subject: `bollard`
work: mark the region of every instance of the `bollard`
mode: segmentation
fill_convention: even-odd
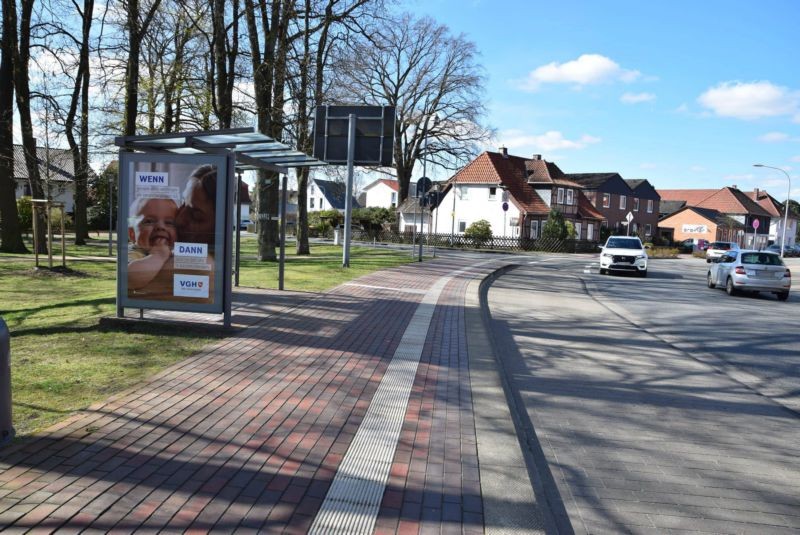
[[[14,430],[12,425],[11,408],[12,397],[11,392],[10,348],[10,333],[4,320],[0,316],[0,446],[10,442],[14,436]]]

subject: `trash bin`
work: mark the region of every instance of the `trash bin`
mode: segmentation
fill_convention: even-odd
[[[0,445],[4,445],[12,440],[14,436],[14,430],[12,425],[11,410],[11,383],[10,360],[10,333],[4,320],[0,317]]]

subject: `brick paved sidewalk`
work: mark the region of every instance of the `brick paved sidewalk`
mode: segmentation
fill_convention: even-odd
[[[0,452],[0,526],[24,530],[71,532],[89,531],[256,531],[305,533],[312,525],[419,303],[435,283],[464,268],[464,260],[442,260],[405,266],[364,277],[247,327],[236,335],[213,344],[166,371],[139,388],[91,408],[33,439],[20,442]],[[485,263],[447,281],[432,315],[374,526],[375,533],[483,533],[484,521],[464,322],[464,293],[469,280],[487,275],[495,266]]]

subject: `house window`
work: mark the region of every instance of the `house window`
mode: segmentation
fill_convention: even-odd
[[[634,198],[633,201],[633,210],[637,212],[639,211],[640,198]]]
[[[620,201],[619,206],[620,210],[624,210],[626,207],[626,201],[627,197],[623,195],[620,196]]]
[[[322,211],[324,205],[322,196],[320,199],[319,197],[319,207]]]
[[[594,239],[594,224],[590,223],[588,224],[587,225],[587,235],[586,239],[590,241]]]
[[[497,188],[495,187],[489,187],[489,200],[491,201],[496,200],[497,196]]]
[[[311,209],[315,209],[315,201],[314,197],[310,197],[309,200],[309,206]]]
[[[602,206],[605,208],[609,208],[610,206],[610,194],[604,193],[602,202],[603,202]]]
[[[533,240],[538,238],[539,222],[537,221],[531,221],[530,224],[530,236]]]
[[[460,196],[459,194],[460,199],[464,200],[468,200],[469,198],[469,188],[466,186],[460,186],[459,188]]]
[[[557,193],[557,199],[556,203],[559,204],[563,204],[564,202],[564,188],[558,188]]]
[[[601,223],[601,228],[608,228],[608,222],[607,220],[603,220]]]
[[[392,192],[391,195],[391,203],[392,207],[395,207],[397,202],[397,194],[396,192]]]
[[[581,235],[582,225],[580,222],[575,222],[574,227],[575,227],[576,235],[576,239],[579,240],[581,239]]]
[[[459,221],[458,226],[458,232],[460,233],[464,233],[466,229],[466,221]]]
[[[310,194],[313,195],[315,194],[315,188],[314,184],[311,184],[310,187]],[[312,206],[313,208],[313,205]]]
[[[650,224],[646,224],[645,231],[645,235],[647,236],[651,236],[652,234],[652,225]]]
[[[654,204],[652,199],[649,199],[647,202],[647,213],[653,213],[653,204]]]
[[[568,189],[567,191],[566,189],[566,204],[569,205],[573,205],[574,203],[574,192],[572,189]]]

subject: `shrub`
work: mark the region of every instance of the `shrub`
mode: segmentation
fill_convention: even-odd
[[[474,246],[479,247],[486,243],[487,241],[491,240],[493,235],[490,223],[486,220],[482,219],[474,222],[465,230],[464,234],[465,238],[471,240]]]
[[[556,210],[551,210],[547,221],[542,225],[541,238],[546,239],[565,240],[568,235],[568,229],[563,214]]]

